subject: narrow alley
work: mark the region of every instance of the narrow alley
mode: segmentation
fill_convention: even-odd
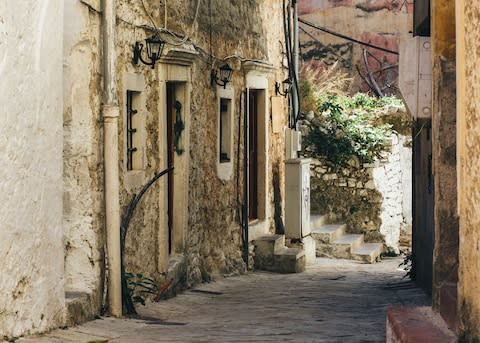
[[[138,307],[143,319],[123,319],[103,318],[65,330],[56,330],[47,335],[19,339],[17,343],[96,342],[121,343],[144,342],[317,342],[385,342],[385,311],[388,306],[430,306],[429,300],[420,289],[403,277],[405,272],[397,268],[402,258],[385,258],[380,264],[364,264],[353,261],[318,258],[317,263],[302,273],[290,274],[277,274],[265,272],[251,272],[245,275],[223,278],[185,292],[169,300]]]

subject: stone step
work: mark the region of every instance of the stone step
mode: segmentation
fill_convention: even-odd
[[[331,243],[345,234],[346,224],[327,224],[329,225],[324,225],[317,228],[313,229],[311,234],[317,243],[318,244],[327,244]]]
[[[275,251],[280,249],[285,246],[285,235],[273,234],[271,235],[266,235],[258,238],[253,241],[255,248],[255,255],[269,256],[273,258]]]
[[[379,259],[381,254],[383,251],[383,243],[364,243],[352,251],[352,259],[355,260],[362,261],[368,263],[375,263]]]
[[[318,257],[326,257],[344,259],[351,259],[351,254],[353,250],[354,250],[363,244],[363,235],[359,234],[346,234],[336,239],[331,243],[326,244],[322,244],[317,242],[316,248],[316,252]]]
[[[295,248],[304,251],[305,255],[306,263],[307,266],[316,264],[316,243],[313,237],[311,235],[302,238],[301,240],[297,239],[286,239],[285,243],[288,248]]]
[[[271,235],[266,235],[258,238],[253,241],[254,249],[254,264],[256,269],[265,270],[272,270],[274,263],[274,254],[285,246],[285,235],[280,235],[275,234]]]
[[[274,254],[274,267],[272,271],[280,273],[295,273],[304,272],[306,264],[306,259],[305,252],[302,250],[294,248],[290,248],[284,247]]]
[[[306,264],[306,258],[304,249],[298,248],[287,248],[285,245],[285,235],[268,235],[259,238],[253,241],[255,248],[254,259],[255,269],[264,270],[281,273],[295,273],[304,271]]]
[[[317,215],[311,214],[310,217],[310,226],[312,230],[318,228],[327,224],[329,219],[328,216],[329,215]]]
[[[65,310],[66,326],[73,326],[79,324],[81,324],[94,318],[96,311],[95,307],[92,305],[91,296],[89,293],[77,291],[65,291]]]

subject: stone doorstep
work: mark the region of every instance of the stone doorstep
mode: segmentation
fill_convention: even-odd
[[[65,317],[67,326],[72,326],[76,325],[81,324],[90,320],[94,319],[96,312],[92,307],[90,294],[85,292],[73,291],[65,291]]]
[[[305,253],[302,249],[296,248],[287,248],[285,245],[285,235],[267,235],[269,236],[264,236],[257,239],[253,242],[255,246],[255,253],[254,257],[255,267],[260,270],[264,270],[282,273],[291,273],[300,272],[305,270],[306,260]]]
[[[304,272],[306,265],[306,261],[305,252],[302,250],[294,248],[290,248],[284,247],[275,253],[274,258],[274,271],[282,273],[295,273]]]
[[[306,261],[306,265],[316,265],[316,242],[314,238],[310,235],[305,237],[300,240],[296,239],[285,239],[285,243],[288,248],[295,248],[304,251]]]
[[[273,256],[276,250],[280,249],[285,246],[285,235],[272,234],[274,235],[268,235],[260,237],[253,241],[255,248],[255,253],[265,256]]]
[[[453,332],[449,330],[446,324],[438,313],[434,313],[430,307],[414,307],[410,308],[404,307],[391,307],[387,309],[387,332],[386,343],[452,343],[457,342],[457,338]]]
[[[329,224],[327,225],[323,225],[312,230],[311,234],[317,242],[324,243],[328,244],[339,238],[345,234],[346,224]]]
[[[383,250],[383,243],[365,243],[357,248],[353,250],[351,255],[353,260],[361,261],[369,263],[373,263],[377,261],[377,259],[381,254]]]

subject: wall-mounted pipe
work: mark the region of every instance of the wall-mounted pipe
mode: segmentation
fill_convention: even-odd
[[[122,316],[121,275],[120,232],[119,180],[119,175],[118,164],[119,159],[118,146],[118,125],[119,109],[117,95],[116,72],[115,30],[116,20],[116,0],[103,0],[103,40],[104,86],[104,103],[102,108],[103,118],[104,140],[104,179],[105,218],[107,254],[108,262],[108,309],[111,315],[118,317]]]

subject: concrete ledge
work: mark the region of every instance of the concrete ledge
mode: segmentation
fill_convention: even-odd
[[[402,307],[391,307],[387,309],[387,332],[386,343],[424,343],[431,342],[452,343],[457,342],[457,338],[453,332],[449,330],[446,324],[438,313],[434,313],[430,307],[416,307],[412,308]]]

